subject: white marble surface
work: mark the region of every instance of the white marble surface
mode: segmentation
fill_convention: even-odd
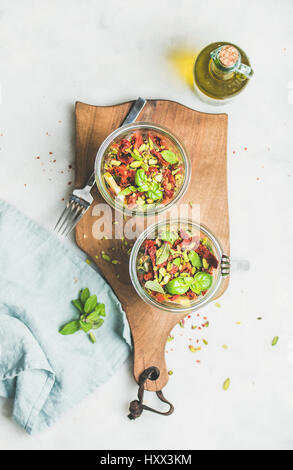
[[[168,367],[174,372],[165,391],[168,398],[175,403],[176,413],[167,418],[146,413],[137,423],[126,419],[128,401],[134,398],[137,388],[131,377],[131,360],[106,384],[61,418],[55,426],[39,435],[31,438],[10,419],[11,404],[0,399],[0,449],[159,449],[262,448],[293,449],[293,317],[290,303],[293,223],[292,216],[292,166],[293,98],[289,95],[293,77],[292,59],[293,37],[292,22],[293,0],[249,0],[245,2],[229,0],[168,0],[135,1],[53,0],[0,0],[0,51],[2,98],[0,109],[0,197],[10,202],[38,222],[51,230],[70,190],[69,181],[74,181],[74,170],[68,167],[74,162],[74,124],[73,107],[76,100],[94,104],[113,104],[138,97],[172,99],[199,110],[214,112],[226,111],[229,115],[228,167],[232,257],[250,260],[249,273],[233,272],[229,290],[220,300],[220,308],[212,304],[199,313],[209,318],[210,326],[203,333],[209,344],[193,355],[187,347],[189,337],[201,338],[189,325],[201,321],[195,314],[183,329],[175,327],[174,340],[167,345]],[[217,109],[202,105],[174,67],[174,58],[185,51],[194,54],[207,43],[222,39],[239,44],[250,56],[256,74],[245,93],[231,104]],[[227,377],[231,378],[230,390],[223,392],[222,383]],[[272,348],[271,341],[276,334],[280,337],[278,345]]]

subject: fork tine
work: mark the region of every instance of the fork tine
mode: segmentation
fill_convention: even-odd
[[[75,203],[70,217],[67,221],[66,225],[63,231],[62,232],[62,236],[67,236],[68,233],[75,227],[76,223],[77,220],[82,212],[83,208],[80,204],[76,203]]]
[[[72,211],[74,210],[75,206],[75,205],[74,201],[70,200],[68,204],[68,209],[66,215],[65,213],[63,219],[59,225],[58,232],[61,236],[63,232],[66,229],[68,222],[70,219],[72,215]]]
[[[78,222],[84,214],[86,210],[86,209],[80,206],[79,205],[79,209],[82,209],[77,213],[76,213],[70,225],[68,223],[67,229],[63,234],[65,237],[72,231],[77,224]]]
[[[64,224],[60,227],[59,234],[63,236],[69,226],[71,226],[72,221],[80,206],[76,203],[73,201],[71,201],[70,208],[69,212],[66,218],[63,223]]]
[[[69,210],[70,200],[66,205],[57,222],[54,228],[55,229],[53,230],[58,232],[60,228],[57,230],[58,225],[59,225],[65,216],[66,212]],[[62,224],[61,227],[63,224],[62,222]]]

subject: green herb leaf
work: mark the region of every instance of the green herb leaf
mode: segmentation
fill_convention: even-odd
[[[97,296],[95,295],[91,295],[87,300],[84,306],[84,310],[87,314],[94,310],[97,304]]]
[[[190,289],[195,293],[199,296],[202,290],[201,285],[199,283],[195,282],[194,283],[190,285]]]
[[[95,312],[98,312],[99,315],[104,317],[106,316],[105,309],[105,304],[98,304],[95,308]]]
[[[90,297],[90,292],[88,288],[83,289],[80,293],[80,299],[83,305],[84,303],[85,305],[86,300]]]
[[[142,169],[138,169],[136,172],[135,179],[135,183],[138,188],[140,192],[144,192],[148,191],[149,187],[149,183],[146,175],[144,170]]]
[[[70,335],[80,330],[80,322],[77,320],[73,321],[72,321],[63,326],[59,331],[60,334],[65,335]]]
[[[150,281],[150,280],[145,283],[145,288],[150,289],[150,290],[164,294],[164,291],[161,285],[156,281]]]
[[[164,159],[164,160],[173,165],[174,164],[178,161],[178,159],[177,157],[172,151],[168,150],[163,150],[161,153],[161,154]]]
[[[83,308],[83,306],[80,300],[81,299],[76,299],[71,301],[74,306],[78,309],[80,313],[84,313]]]
[[[212,284],[213,278],[209,273],[203,272],[199,272],[195,274],[194,278],[197,284],[198,283],[200,285],[202,290],[206,290],[210,288]]]
[[[162,199],[163,195],[163,193],[158,182],[153,182],[149,187],[149,189],[147,193],[147,196],[153,200],[157,200]]]
[[[97,329],[101,327],[103,324],[104,323],[104,319],[100,318],[97,321],[93,322],[92,327],[93,329]]]
[[[178,238],[178,236],[175,232],[166,230],[163,231],[159,234],[161,240],[169,242],[173,245]]]
[[[119,196],[120,195],[126,196],[136,191],[136,188],[133,186],[129,186],[119,192]]]
[[[87,333],[92,327],[92,324],[87,322],[81,321],[80,322],[80,326],[83,331]]]
[[[170,252],[170,245],[166,242],[157,250],[156,255],[156,264],[159,265],[163,263],[168,259]]]
[[[188,283],[185,282],[185,278],[179,277],[173,279],[166,284],[166,288],[169,294],[174,295],[182,295],[186,293],[189,289],[189,287]]]
[[[188,255],[190,261],[192,265],[198,269],[200,269],[202,266],[202,264],[200,256],[193,250],[191,250]]]

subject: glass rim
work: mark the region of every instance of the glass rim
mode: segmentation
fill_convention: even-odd
[[[219,241],[211,231],[204,225],[187,218],[174,218],[167,221],[155,222],[144,230],[137,239],[132,249],[129,262],[129,273],[132,284],[140,298],[152,306],[171,313],[191,312],[197,310],[211,301],[215,296],[221,286],[224,277],[221,271],[221,264],[224,253],[221,245]],[[186,224],[196,228],[210,239],[216,249],[219,262],[219,270],[215,281],[211,289],[199,301],[192,305],[185,307],[169,307],[159,302],[149,295],[141,285],[138,279],[136,266],[137,256],[142,244],[153,231],[169,224]]]
[[[95,158],[95,180],[100,193],[105,201],[114,209],[128,216],[143,216],[141,217],[151,216],[162,213],[169,209],[180,200],[187,190],[191,176],[191,168],[190,159],[184,145],[176,135],[169,129],[163,126],[143,121],[137,121],[133,123],[123,125],[116,129],[105,138],[99,148]],[[135,129],[149,129],[160,132],[164,134],[175,143],[180,152],[184,166],[184,178],[181,186],[178,192],[170,202],[163,206],[155,206],[145,211],[140,211],[132,210],[119,204],[109,193],[105,188],[102,182],[101,169],[104,154],[111,142],[120,135],[126,131],[130,131]]]

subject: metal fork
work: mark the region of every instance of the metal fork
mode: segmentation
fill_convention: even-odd
[[[54,230],[60,237],[66,237],[73,229],[77,224],[81,218],[89,208],[93,200],[91,193],[91,190],[95,183],[95,174],[93,171],[85,187],[81,189],[74,189],[63,211],[54,228]],[[147,102],[144,98],[139,97],[135,102],[121,125],[128,124],[134,122]]]

